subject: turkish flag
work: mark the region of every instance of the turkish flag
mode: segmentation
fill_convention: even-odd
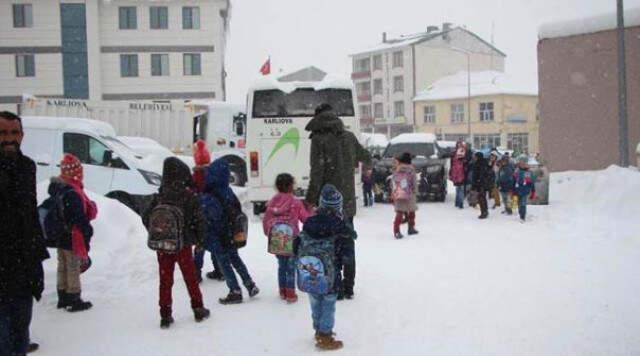
[[[265,63],[261,66],[260,71],[262,75],[269,75],[271,71],[271,69],[270,58],[268,58]]]

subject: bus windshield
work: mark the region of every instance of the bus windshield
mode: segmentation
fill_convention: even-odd
[[[288,94],[278,89],[255,91],[252,114],[252,118],[294,117],[313,117],[315,108],[322,103],[327,103],[332,106],[337,116],[355,116],[351,90],[345,89],[325,89],[317,91],[311,88],[304,88],[298,89]]]

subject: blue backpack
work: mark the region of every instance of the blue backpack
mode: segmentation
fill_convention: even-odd
[[[298,250],[296,267],[297,271],[297,279],[298,289],[303,292],[316,295],[325,295],[331,293],[334,284],[335,274],[334,258],[335,254],[335,237],[320,239],[313,239],[304,231],[299,234],[300,244]]]
[[[64,193],[59,193],[45,199],[41,205],[37,207],[39,220],[44,236],[45,245],[50,248],[57,248],[59,240],[64,236],[70,234],[71,230],[66,221],[64,215]]]

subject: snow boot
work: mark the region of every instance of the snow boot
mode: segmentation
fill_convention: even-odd
[[[484,212],[477,218],[482,219],[487,219],[488,217],[488,213],[484,213]]]
[[[284,288],[280,288],[279,291],[280,298],[283,300],[286,300],[286,289]]]
[[[69,304],[69,299],[67,294],[66,291],[62,290],[57,290],[58,298],[57,309],[62,309],[66,308]]]
[[[39,344],[30,342],[27,348],[26,354],[31,353],[32,353],[38,350],[39,348]]]
[[[170,327],[174,322],[174,320],[172,316],[161,317],[160,328],[162,329],[166,329]]]
[[[415,228],[416,227],[409,227],[408,231],[408,235],[415,235],[419,233]]]
[[[298,298],[297,293],[296,295],[295,289],[291,289],[287,288],[289,289],[285,289],[285,294],[287,303],[293,303],[297,302]]]
[[[92,307],[92,303],[88,301],[83,301],[81,298],[80,293],[68,293],[68,302],[66,310],[70,312],[76,312],[88,310]]]
[[[235,291],[231,290],[225,298],[221,298],[219,299],[219,303],[224,305],[233,304],[238,304],[242,303],[243,299],[242,294],[240,290]]]
[[[247,286],[246,287],[250,297],[255,297],[260,291],[256,284],[252,282],[252,283]]]
[[[394,234],[394,238],[397,239],[402,239],[404,237],[400,232],[397,232]]]
[[[193,308],[194,317],[196,322],[200,322],[206,319],[210,316],[210,310],[207,309],[203,307],[199,307],[197,308]]]
[[[206,273],[206,277],[209,279],[220,281],[224,281],[225,279],[222,273],[217,270],[214,270],[214,271]]]
[[[507,215],[512,215],[513,213],[512,209],[510,208],[506,208],[506,211]]]
[[[337,350],[343,348],[343,342],[335,339],[332,333],[325,334],[323,333],[319,333],[317,339],[316,347],[321,350]]]

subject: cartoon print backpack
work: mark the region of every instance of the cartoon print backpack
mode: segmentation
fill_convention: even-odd
[[[46,199],[45,199],[41,205],[37,207],[39,220],[43,233],[45,245],[50,248],[56,248],[60,239],[65,235],[70,234],[71,229],[66,223],[64,215],[64,202],[63,200],[64,194],[59,193]]]
[[[148,236],[148,240],[147,244],[150,249],[166,253],[174,254],[181,250],[184,245],[184,215],[181,209],[174,205],[161,203],[153,208],[149,217]]]
[[[332,291],[335,277],[334,255],[335,251],[335,238],[317,239],[312,239],[303,231],[300,235],[301,243],[298,249],[298,259],[296,265],[298,289],[303,292],[318,295],[324,295],[328,294]]]
[[[413,193],[413,178],[411,172],[406,170],[400,170],[395,172],[393,176],[393,182],[394,186],[393,195],[394,200],[401,201],[405,201],[410,200]]]
[[[290,224],[284,223],[275,223],[271,228],[269,233],[268,240],[268,252],[275,255],[282,256],[293,256],[293,241],[295,237],[293,232],[293,228]]]

